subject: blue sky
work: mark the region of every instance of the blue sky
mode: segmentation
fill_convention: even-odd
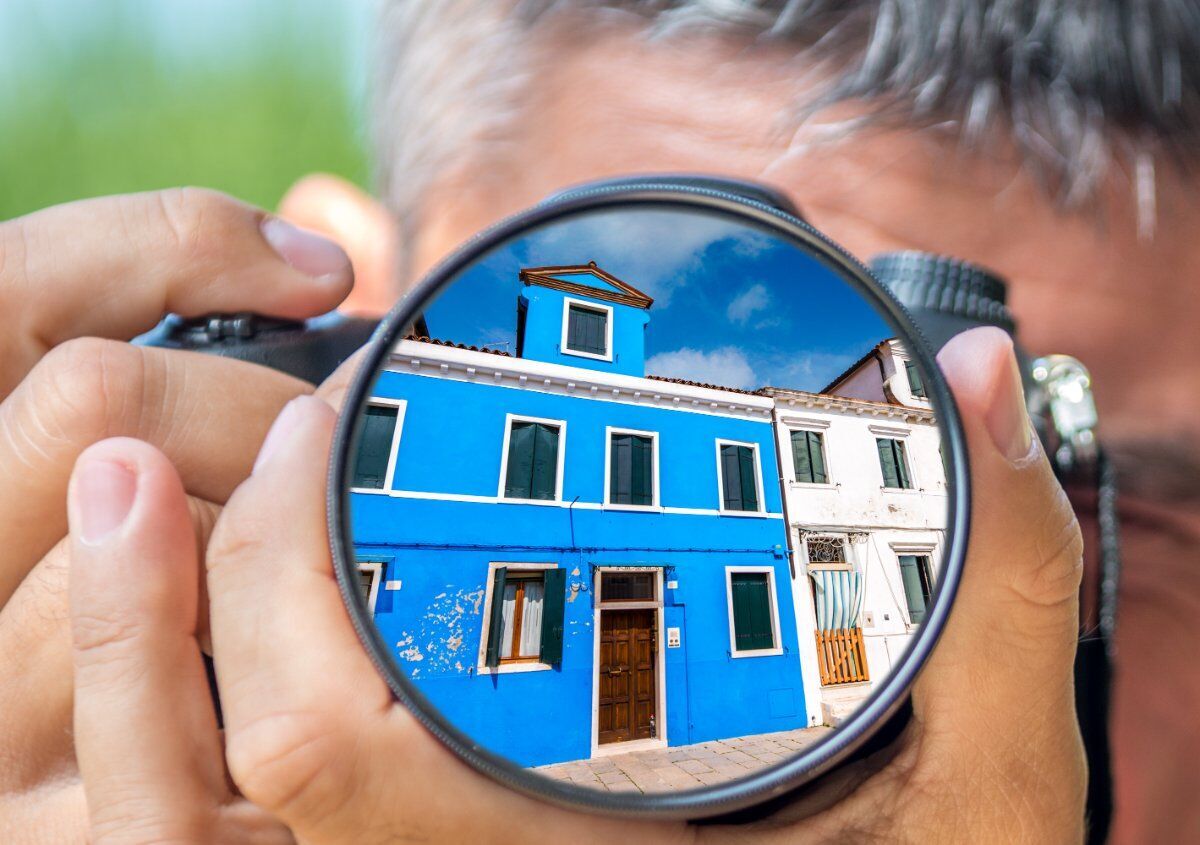
[[[497,248],[465,271],[426,312],[432,335],[438,338],[515,350],[516,300],[521,288],[517,274],[523,267],[595,263],[655,299],[647,332],[647,373],[749,389],[770,385],[817,391],[881,340],[894,334],[880,314],[832,271],[794,245],[729,215],[659,208],[585,213],[554,222]]]

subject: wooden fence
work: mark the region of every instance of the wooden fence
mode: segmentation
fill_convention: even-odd
[[[863,682],[869,680],[862,633],[860,628],[832,630],[817,630],[816,635],[820,676],[822,685],[832,685]]]

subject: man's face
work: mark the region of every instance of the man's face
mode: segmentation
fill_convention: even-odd
[[[1200,384],[1194,326],[1200,323],[1200,290],[1184,281],[1200,273],[1200,252],[1191,241],[1196,215],[1167,184],[1159,187],[1160,216],[1153,240],[1139,240],[1133,188],[1118,175],[1102,190],[1097,213],[1064,214],[1000,139],[967,153],[938,130],[879,129],[848,135],[837,127],[862,111],[847,106],[797,132],[797,80],[815,76],[782,50],[713,37],[650,43],[631,30],[611,27],[582,42],[552,31],[534,39],[536,72],[526,86],[524,108],[501,145],[480,144],[460,170],[446,175],[425,202],[420,231],[409,255],[418,274],[477,230],[565,186],[614,175],[644,172],[705,172],[767,182],[787,192],[808,220],[863,259],[885,250],[916,249],[965,258],[992,268],[1008,279],[1022,343],[1031,351],[1073,353],[1092,368],[1107,441],[1120,444],[1136,484],[1157,497],[1167,490],[1195,494],[1195,453],[1178,445],[1200,442],[1194,403]]]

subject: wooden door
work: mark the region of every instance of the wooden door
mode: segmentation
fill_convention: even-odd
[[[657,634],[654,610],[601,610],[599,682],[598,742],[602,744],[654,737],[656,733],[656,674]]]

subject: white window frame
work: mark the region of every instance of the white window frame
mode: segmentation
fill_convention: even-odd
[[[502,663],[495,667],[487,666],[487,645],[490,635],[495,574],[497,569],[503,567],[512,572],[523,572],[544,571],[559,568],[559,562],[510,562],[498,561],[489,563],[485,592],[479,649],[477,659],[476,670],[479,675],[492,675],[552,670],[553,666],[547,663],[536,661],[513,663]]]
[[[850,540],[848,535],[831,532],[827,533],[807,533],[802,540],[805,567],[807,572],[824,571],[856,571],[850,557]],[[809,548],[809,538],[836,541],[841,543],[846,560],[840,563],[826,562],[812,563]]]
[[[730,654],[731,658],[742,658],[775,656],[783,654],[778,603],[774,568],[770,566],[725,566]],[[732,577],[733,573],[765,573],[768,577],[768,589],[770,609],[772,620],[772,629],[775,647],[768,649],[762,649],[739,651],[736,647],[736,633],[732,595]]]
[[[366,406],[385,407],[393,407],[397,409],[396,424],[394,429],[385,473],[384,486],[380,488],[352,487],[351,492],[371,494],[386,494],[394,490],[394,479],[398,453],[406,412],[407,400],[402,400],[380,397],[372,397],[367,401]]]
[[[785,473],[789,478],[790,483],[802,488],[831,488],[836,486],[830,469],[829,452],[826,439],[829,429],[829,423],[823,425],[789,424],[785,423],[787,434],[787,443],[789,459],[785,468]],[[801,481],[796,477],[795,466],[794,446],[791,439],[791,434],[802,431],[819,434],[823,461],[827,480],[823,482],[813,482]]]
[[[566,446],[567,422],[562,420],[511,414],[506,414],[500,461],[500,469],[497,496],[499,502],[538,505],[559,505],[562,501]],[[507,462],[512,427],[515,422],[524,422],[537,423],[557,427],[559,431],[559,446],[557,458],[555,488],[555,497],[551,500],[539,500],[509,497],[505,496],[508,466]]]
[[[906,596],[906,600],[900,608],[903,619],[908,630],[919,628],[922,623],[914,623],[911,619],[907,603],[907,595],[904,589],[903,580],[900,570],[899,556],[904,555],[923,557],[928,561],[931,586],[936,587],[940,573],[939,544],[935,542],[924,542],[900,541],[888,543],[896,562],[896,573],[899,580],[901,594]]]
[[[367,610],[373,617],[375,609],[383,570],[383,565],[382,561],[359,561],[357,565],[360,573],[368,571],[372,573],[371,578],[371,584],[367,601]]]
[[[614,308],[608,305],[604,305],[587,300],[568,297],[564,297],[563,302],[562,323],[560,347],[562,354],[611,362],[613,358],[613,338]],[[605,342],[606,353],[603,355],[571,349],[567,345],[570,309],[572,305],[578,306],[587,310],[604,313],[606,321]]]
[[[731,516],[760,517],[767,513],[766,506],[759,444],[754,442],[747,442],[716,438],[715,443],[715,453],[717,473],[718,512],[722,515]],[[756,492],[759,506],[757,510],[730,510],[725,508],[724,495],[723,470],[720,449],[724,445],[744,446],[752,449],[754,456],[755,478]]]
[[[605,509],[651,512],[662,512],[660,482],[659,432],[610,426],[606,426],[605,432],[604,482],[603,505]],[[650,505],[641,505],[614,503],[611,501],[612,445],[612,437],[617,434],[626,434],[646,437],[652,440],[652,501]]]

